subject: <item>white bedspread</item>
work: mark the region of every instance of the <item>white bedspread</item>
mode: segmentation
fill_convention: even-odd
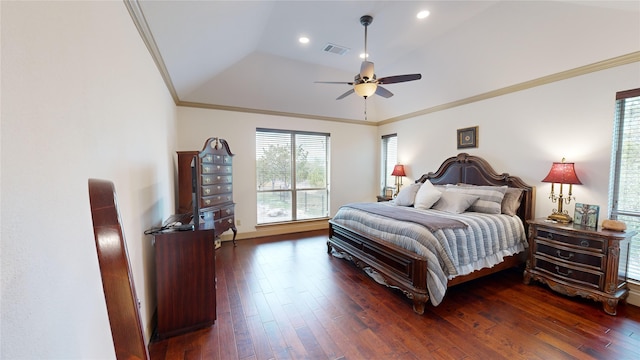
[[[442,300],[447,288],[447,280],[456,276],[465,275],[480,269],[493,266],[503,261],[503,258],[523,251],[527,245],[523,222],[516,216],[483,214],[485,213],[468,212],[461,214],[453,214],[431,209],[427,210],[409,209],[419,212],[456,219],[467,224],[466,228],[438,230],[432,233],[424,227],[414,223],[395,220],[348,207],[341,207],[332,220],[341,225],[390,242],[423,256],[427,259],[427,287],[432,304],[436,307]],[[385,206],[395,206],[390,204]]]

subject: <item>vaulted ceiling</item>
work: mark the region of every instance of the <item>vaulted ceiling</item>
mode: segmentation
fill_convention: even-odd
[[[637,61],[640,48],[640,1],[160,1],[130,0],[127,4],[177,103],[216,108],[317,118],[364,120],[371,122],[400,118],[436,107],[556,74],[621,57]],[[354,94],[340,100],[335,99],[351,87],[344,84],[319,84],[314,81],[352,81],[360,69],[360,54],[364,52],[364,27],[358,22],[362,15],[373,15],[373,22],[368,28],[368,52],[378,77],[421,72],[422,80],[385,85],[395,96],[386,98],[375,95],[366,100]],[[350,49],[343,55],[323,51],[328,43]],[[430,16],[419,21],[415,15],[421,10],[429,10]],[[298,42],[300,35],[311,40],[306,45]]]

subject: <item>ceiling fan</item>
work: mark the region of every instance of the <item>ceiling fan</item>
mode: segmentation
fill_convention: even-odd
[[[421,74],[410,74],[390,76],[381,78],[377,78],[374,72],[374,63],[367,60],[368,53],[367,50],[367,27],[373,22],[373,17],[369,15],[365,15],[360,18],[360,22],[365,28],[365,59],[361,65],[360,72],[356,74],[353,82],[330,82],[316,81],[316,83],[337,84],[344,84],[351,85],[354,87],[338,97],[336,100],[340,100],[353,93],[366,98],[374,94],[387,98],[394,96],[391,92],[379,85],[383,85],[417,80],[421,79]]]

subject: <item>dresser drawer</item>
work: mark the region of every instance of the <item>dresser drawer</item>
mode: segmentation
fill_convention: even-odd
[[[234,222],[234,218],[233,216],[221,219],[215,221],[215,228],[216,234],[221,234],[230,229],[233,228]]]
[[[216,164],[220,164],[231,165],[232,163],[232,157],[227,155],[214,155],[213,158],[213,162]]]
[[[535,255],[536,266],[538,270],[548,273],[554,277],[554,278],[563,279],[585,286],[595,289],[601,289],[604,284],[604,273],[600,271],[589,271],[589,269],[569,265],[546,257],[542,255]]]
[[[233,188],[234,187],[230,184],[221,184],[223,185],[217,184],[219,185],[212,185],[202,186],[201,192],[202,196],[206,197],[206,196],[222,194],[227,193],[231,193]]]
[[[232,216],[234,215],[234,210],[235,204],[230,204],[232,205],[228,205],[221,208],[219,212],[220,212],[220,218],[222,218]]]
[[[201,162],[204,163],[208,163],[210,164],[214,162],[214,155],[212,154],[207,154],[202,158]]]
[[[209,196],[203,196],[200,200],[200,208],[204,210],[205,208],[214,206],[222,204],[226,202],[231,202],[232,200],[232,194],[228,193],[229,194],[224,194]]]
[[[231,184],[232,182],[232,176],[230,175],[220,175],[211,174],[207,175],[203,175],[202,178],[202,182],[200,182],[204,185],[217,184]]]
[[[230,165],[224,165],[214,164],[213,166],[212,164],[210,171],[206,173],[225,175],[229,175],[232,174],[232,166]],[[203,173],[204,175],[204,170]]]
[[[593,250],[594,251],[605,252],[606,249],[604,240],[599,238],[593,238],[585,236],[565,235],[566,234],[542,230],[537,230],[537,237],[542,239],[546,239],[568,244],[574,245],[580,248]]]
[[[597,270],[605,271],[605,263],[606,263],[604,254],[596,253],[586,250],[581,250],[566,246],[561,246],[539,239],[536,243],[536,253],[540,254],[544,254],[559,260],[563,260],[574,263],[577,265],[583,265],[591,267]]]

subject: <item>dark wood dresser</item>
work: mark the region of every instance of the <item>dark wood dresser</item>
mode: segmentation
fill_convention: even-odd
[[[201,151],[184,151],[178,152],[178,211],[184,213],[193,211],[193,186],[196,190],[197,208],[201,221],[214,224],[216,232],[216,237],[229,230],[233,230],[233,242],[236,246],[235,205],[233,198],[232,156],[234,156],[225,140],[218,138],[208,138]]]
[[[531,279],[544,283],[556,291],[569,296],[579,296],[602,302],[606,314],[615,315],[618,302],[628,297],[627,274],[629,243],[635,232],[616,232],[585,227],[580,225],[551,223],[543,219],[529,220],[529,237],[530,253],[524,274],[524,282],[528,285]]]
[[[183,231],[164,231],[153,234],[155,249],[157,308],[157,338],[162,339],[213,325],[216,319],[216,294],[215,255],[214,240],[215,230],[201,226],[199,230]]]

